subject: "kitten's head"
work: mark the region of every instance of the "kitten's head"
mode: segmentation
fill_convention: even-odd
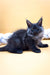
[[[36,23],[34,24],[32,23],[28,20],[26,20],[27,25],[28,27],[27,32],[28,36],[34,37],[37,36],[42,32],[43,32],[42,22],[42,18],[40,18],[40,20]]]

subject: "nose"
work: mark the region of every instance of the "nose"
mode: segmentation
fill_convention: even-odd
[[[33,35],[37,35],[37,32],[34,32]]]

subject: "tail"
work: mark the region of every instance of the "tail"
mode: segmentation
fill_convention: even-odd
[[[0,51],[7,51],[8,50],[8,46],[3,46],[5,47],[0,47]]]

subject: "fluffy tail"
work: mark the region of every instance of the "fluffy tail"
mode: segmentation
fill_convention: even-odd
[[[0,51],[7,51],[8,50],[8,46],[3,46],[5,47],[0,47]]]

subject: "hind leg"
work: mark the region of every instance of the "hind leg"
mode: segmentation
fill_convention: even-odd
[[[21,47],[17,47],[13,50],[15,50],[15,53],[19,54],[23,53],[23,49]]]
[[[9,50],[9,52],[19,54],[23,53],[23,50],[21,49],[17,49],[17,48],[13,50]]]
[[[7,50],[8,52],[12,53],[16,53],[15,47],[11,44],[10,46],[8,43]]]

